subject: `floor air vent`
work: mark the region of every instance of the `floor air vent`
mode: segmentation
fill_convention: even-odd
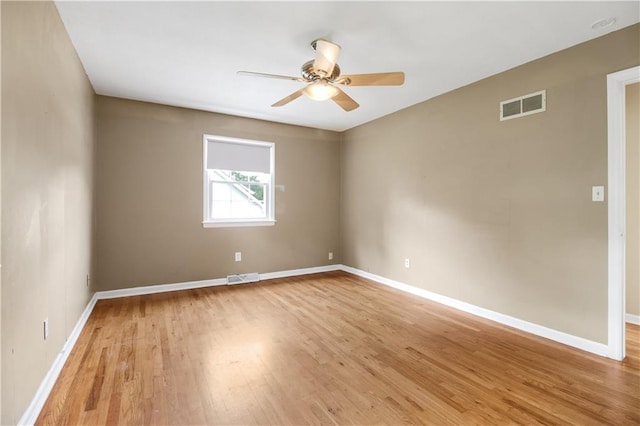
[[[541,112],[546,111],[546,90],[545,90],[501,102],[500,103],[500,121],[516,118]]]
[[[259,273],[248,273],[250,274],[230,275],[227,277],[227,281],[228,285],[232,285],[248,283],[256,282],[260,281]]]

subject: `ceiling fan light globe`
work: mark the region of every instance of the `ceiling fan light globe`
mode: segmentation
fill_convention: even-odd
[[[318,101],[324,101],[332,98],[338,94],[339,90],[335,87],[329,84],[323,80],[318,80],[306,86],[303,90],[303,94],[310,99]]]

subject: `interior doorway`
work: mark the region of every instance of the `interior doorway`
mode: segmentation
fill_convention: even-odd
[[[626,86],[640,82],[640,66],[607,75],[608,138],[608,293],[608,357],[618,360],[623,360],[625,356],[625,341],[626,309],[625,302],[626,250],[626,164],[625,160],[626,138],[626,125],[625,108]]]
[[[635,83],[625,86],[625,133],[626,145],[625,149],[626,173],[626,243],[625,310],[625,318],[627,323],[640,325],[640,83]],[[630,349],[626,345],[626,350]]]

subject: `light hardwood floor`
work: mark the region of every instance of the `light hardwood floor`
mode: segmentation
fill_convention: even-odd
[[[640,327],[628,326],[628,357],[623,363],[609,360],[542,339],[340,272],[266,281],[243,286],[210,288],[99,301],[36,424],[298,424],[596,424],[640,424]]]

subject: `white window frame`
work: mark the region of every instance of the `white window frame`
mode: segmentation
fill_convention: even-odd
[[[203,169],[202,173],[203,179],[203,219],[202,223],[204,228],[217,227],[235,227],[258,226],[272,226],[276,224],[275,215],[275,144],[271,142],[204,134],[203,137]],[[270,151],[270,180],[265,191],[265,206],[266,214],[264,218],[240,218],[236,219],[232,218],[228,218],[216,219],[211,217],[210,210],[211,203],[207,167],[208,143],[209,141],[268,147]]]

